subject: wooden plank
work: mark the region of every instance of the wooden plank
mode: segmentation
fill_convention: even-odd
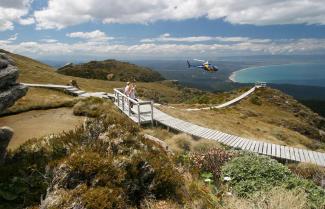
[[[207,139],[213,139],[213,136],[217,134],[217,132],[213,130],[212,131],[208,136]]]
[[[259,154],[263,154],[263,152],[264,142],[259,142],[259,148],[258,152]]]
[[[324,153],[316,152],[317,156],[318,155],[320,162],[322,166],[325,166],[325,154]]]
[[[244,150],[248,150],[248,148],[246,148],[251,146],[251,144],[250,140],[249,140],[245,138],[241,138],[246,141],[244,143],[242,146],[243,151]]]
[[[260,143],[257,141],[253,141],[255,142],[255,146],[253,151],[257,153],[259,153],[259,149]]]
[[[295,160],[294,156],[292,159],[291,154],[291,152],[289,147],[285,147],[286,153],[285,151],[286,157],[286,159],[289,160]]]
[[[205,130],[204,129],[204,128],[199,126],[199,127],[200,128],[196,129],[195,134],[196,137],[201,137],[200,133]]]
[[[282,159],[286,159],[285,149],[284,146],[280,145],[280,156]]]
[[[245,139],[239,137],[241,141],[238,145],[238,148],[243,149],[244,146],[246,141]]]
[[[300,156],[301,162],[307,162],[307,161],[302,150],[303,149],[298,149],[299,154]]]
[[[281,158],[281,156],[280,145],[276,145],[276,149],[277,157],[280,158]]]
[[[230,146],[231,140],[232,139],[230,139],[228,134],[222,133],[220,137],[220,140],[224,141],[225,144],[229,146]]]
[[[225,144],[229,146],[231,146],[229,144],[230,140],[228,139],[228,135],[224,133],[222,133],[218,136],[220,141],[221,141]]]
[[[215,135],[216,132],[215,131],[211,129],[207,129],[207,130],[204,135],[204,138],[209,139],[211,139],[212,136]],[[202,135],[203,137],[203,134]]]
[[[306,162],[311,162],[311,160],[308,154],[307,150],[301,150],[303,151]]]
[[[229,140],[229,145],[233,147],[237,147],[235,146],[240,142],[238,136],[237,138],[231,137],[233,136],[228,136]]]
[[[312,163],[317,163],[317,162],[312,151],[308,151],[308,153],[312,161]]]
[[[190,134],[192,135],[196,135],[196,132],[200,127],[196,125],[193,125],[195,126],[191,129]]]
[[[253,152],[256,144],[257,143],[253,140],[251,140],[251,146],[249,147],[249,151]]]
[[[267,151],[268,143],[264,143],[263,141],[263,154],[266,155],[267,155]]]
[[[272,153],[272,144],[268,143],[267,148],[268,146],[267,151],[267,155],[269,156],[273,156]]]
[[[275,144],[271,144],[271,155],[275,157],[276,157],[276,153]]]
[[[299,161],[298,158],[298,156],[297,156],[293,147],[288,148],[290,149],[290,154],[292,158],[292,160]]]
[[[319,153],[312,151],[311,151],[313,154],[315,158],[317,164],[320,165],[322,164],[320,157],[321,156],[317,154]]]
[[[293,148],[293,150],[295,154],[296,160],[299,162],[301,162],[301,156],[300,158],[299,152],[297,148]]]
[[[253,143],[249,140],[245,138],[242,138],[246,141],[245,142],[242,148],[242,149],[247,150],[249,150],[249,148],[252,144]]]
[[[215,133],[211,136],[211,140],[212,139],[216,141],[219,141],[218,135],[219,137],[220,133],[219,131],[215,131]]]
[[[233,141],[233,147],[236,148],[240,148],[239,144],[241,144],[243,140],[239,137],[233,138],[235,137],[231,137],[230,140]]]

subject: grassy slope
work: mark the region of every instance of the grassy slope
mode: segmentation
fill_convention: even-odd
[[[72,79],[76,80],[80,88],[87,91],[102,91],[113,92],[113,88],[122,87],[126,84],[124,82],[116,81],[109,81],[92,79],[80,78],[59,74],[55,72],[53,68],[45,64],[41,63],[37,61],[23,56],[15,54],[10,54],[16,63],[16,64],[20,70],[20,74],[19,81],[27,83],[38,83],[45,84],[49,83],[54,84],[67,84]],[[137,83],[138,91],[144,93],[149,92],[153,95],[158,94],[165,98],[171,100],[182,96],[181,92],[176,88],[172,86],[164,84],[167,82],[153,82],[149,83],[139,82]]]
[[[21,55],[11,54],[20,70],[20,74],[19,81],[29,83],[38,83],[45,84],[49,83],[54,84],[67,84],[71,79],[76,80],[80,88],[87,91],[100,91],[113,92],[113,88],[124,87],[126,82],[116,81],[109,81],[94,79],[89,79],[69,76],[56,73],[52,67]],[[237,93],[226,94],[221,96],[222,98],[215,99],[215,95],[211,93],[207,93],[194,89],[182,88],[168,81],[162,81],[158,82],[137,82],[137,91],[139,96],[154,100],[157,102],[179,103],[184,101],[192,103],[198,103],[202,100],[205,104],[211,102],[213,103],[226,100],[229,98],[235,97]],[[52,91],[48,91],[55,95],[58,93]]]
[[[123,81],[134,80],[146,82],[159,81],[164,79],[159,73],[148,68],[141,67],[127,62],[123,62],[115,60],[105,60],[103,61],[91,61],[87,63],[74,65],[73,64],[67,65],[61,68],[59,68],[57,72],[65,75],[69,75],[77,77],[107,80]],[[113,77],[108,79],[106,75],[113,74]]]
[[[280,101],[273,100],[268,101],[267,98],[260,98],[263,100],[262,105],[254,105],[249,99],[245,100],[231,108],[223,110],[213,111],[188,112],[180,110],[185,107],[193,107],[193,103],[221,103],[234,97],[247,89],[243,89],[227,94],[219,94],[204,93],[191,89],[183,89],[165,81],[161,82],[143,83],[138,82],[138,92],[141,96],[152,99],[159,102],[177,103],[186,101],[191,104],[184,104],[176,105],[177,109],[164,108],[164,110],[179,117],[202,125],[245,137],[255,138],[260,140],[264,140],[281,144],[285,144],[300,147],[308,147],[314,149],[324,149],[324,145],[317,143],[315,134],[303,133],[303,130],[315,132],[315,124],[312,124],[312,119],[307,120],[306,117],[296,117],[297,113],[290,111],[290,105],[287,107],[281,107],[275,103]],[[11,54],[21,71],[20,78],[21,82],[63,84],[67,83],[72,79],[76,80],[81,88],[90,91],[111,91],[116,87],[120,87],[124,86],[124,82],[99,80],[79,78],[58,74],[50,67],[44,64],[23,56]],[[42,100],[36,97],[44,94],[43,90],[33,89],[27,96],[26,100],[34,100],[42,102]],[[46,95],[60,100],[66,96],[56,91],[47,90]],[[301,105],[297,107],[303,114],[305,113],[312,118],[317,118],[318,116],[314,114],[308,109]],[[280,95],[279,100],[283,102],[287,99],[294,102],[293,98],[281,97],[285,94],[271,90],[275,97]],[[294,127],[287,127],[288,124]],[[24,102],[22,100],[18,105]]]
[[[300,147],[307,147],[311,149],[325,150],[325,144],[318,141],[323,140],[324,143],[324,136],[320,136],[319,129],[325,130],[324,119],[319,116],[290,97],[276,90],[270,89],[259,89],[254,95],[229,108],[224,109],[189,112],[183,109],[190,107],[189,105],[174,105],[175,108],[162,107],[163,110],[175,116],[194,123],[244,137],[257,139],[275,143]],[[255,105],[253,99],[261,103],[260,105]]]

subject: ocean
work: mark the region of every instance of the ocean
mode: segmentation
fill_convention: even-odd
[[[253,83],[257,81],[263,81],[268,83],[281,84],[289,84],[309,86],[318,86],[325,87],[325,63],[301,63],[299,64],[292,64],[274,65],[257,67],[253,67],[247,68],[234,72],[230,77],[230,79],[236,82],[243,83]]]

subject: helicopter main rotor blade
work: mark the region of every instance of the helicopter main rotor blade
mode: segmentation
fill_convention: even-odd
[[[201,62],[207,62],[205,60],[195,59],[193,59],[193,60]]]

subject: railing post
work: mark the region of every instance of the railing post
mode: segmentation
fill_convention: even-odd
[[[130,102],[129,97],[127,97],[128,111],[128,115],[131,116],[131,106]]]
[[[140,109],[140,105],[138,102],[137,106],[138,110],[138,120],[139,126],[141,124],[141,120],[140,115],[141,114]]]
[[[120,106],[120,102],[119,93],[117,93],[117,100],[118,108]]]
[[[123,95],[122,98],[122,109],[124,113],[124,109],[126,108],[124,108],[125,104],[124,105],[125,101],[124,102],[125,99]]]
[[[153,112],[153,101],[151,101],[151,120],[152,126],[154,121]]]

